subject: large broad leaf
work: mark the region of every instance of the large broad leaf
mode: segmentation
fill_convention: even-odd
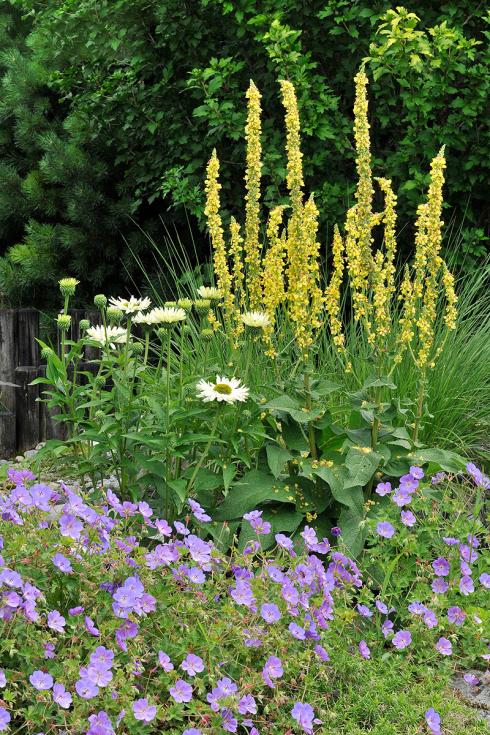
[[[298,401],[286,395],[282,395],[265,404],[265,408],[274,411],[285,413],[291,416],[297,423],[306,423],[313,421],[325,412],[321,409],[309,410],[304,409]]]
[[[346,547],[350,556],[357,557],[363,547],[366,535],[363,512],[356,508],[346,508],[341,511],[338,523],[342,531],[342,540]]]
[[[365,486],[371,479],[378,468],[383,455],[376,452],[355,447],[351,447],[347,455],[345,464],[349,474],[348,478],[344,483],[345,488],[360,486]]]
[[[465,459],[453,451],[436,448],[428,448],[414,451],[407,457],[412,465],[430,463],[436,465],[445,471],[455,473],[465,469],[466,463]]]
[[[247,512],[256,508],[264,502],[271,501],[282,503],[295,503],[295,498],[290,491],[286,491],[283,483],[276,480],[272,475],[256,470],[251,470],[238,482],[232,486],[224,502],[214,514],[215,520],[225,520],[241,518]]]
[[[293,455],[286,449],[280,446],[269,444],[266,448],[268,465],[274,477],[278,478],[282,472],[286,462],[293,459]]]

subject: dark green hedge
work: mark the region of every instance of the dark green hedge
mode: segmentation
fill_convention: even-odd
[[[117,288],[135,266],[131,251],[147,247],[141,229],[160,239],[163,231],[159,216],[187,239],[187,212],[204,253],[208,240],[202,232],[203,174],[211,149],[216,146],[223,161],[224,207],[237,211],[242,202],[244,94],[252,77],[264,96],[265,204],[277,201],[284,193],[283,127],[277,80],[286,76],[296,84],[301,112],[308,188],[315,191],[322,214],[322,238],[327,242],[333,224],[342,219],[354,185],[352,134],[353,75],[363,59],[368,58],[373,146],[380,174],[391,176],[399,192],[401,234],[408,252],[413,217],[426,183],[429,160],[443,142],[448,148],[447,221],[451,223],[449,237],[465,267],[473,267],[486,252],[488,141],[485,116],[489,82],[485,4],[463,0],[445,2],[413,0],[409,8],[392,10],[385,0],[14,0],[4,3],[0,22],[1,68],[0,137],[0,265],[0,298],[11,303],[49,301],[49,287],[57,274],[79,275],[88,289]]]

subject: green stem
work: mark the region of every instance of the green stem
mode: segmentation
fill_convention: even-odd
[[[166,480],[165,495],[165,518],[167,518],[169,509],[169,483],[171,475],[171,460],[169,444],[170,424],[170,371],[171,349],[171,328],[168,326],[167,343],[166,381],[166,427],[165,427],[167,438],[165,473]]]
[[[308,437],[309,441],[310,455],[313,460],[317,460],[317,453],[315,437],[314,426],[312,421],[308,421]],[[307,368],[304,375],[304,386],[306,398],[306,409],[311,412],[312,406],[310,376]]]
[[[426,376],[424,371],[420,379],[415,420],[414,424],[413,437],[412,437],[414,442],[418,441],[419,434],[421,422],[423,411],[423,404],[425,392],[426,384]]]
[[[150,332],[147,328],[145,335],[145,342],[143,365],[146,367],[148,359],[149,345],[150,336]]]
[[[202,466],[209,453],[210,448],[213,441],[215,439],[218,422],[220,415],[219,409],[217,409],[214,421],[212,427],[210,436],[204,450],[201,455],[187,486],[186,493],[189,494],[192,488],[198,473]]]

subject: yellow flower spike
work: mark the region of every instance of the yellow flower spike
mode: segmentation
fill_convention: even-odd
[[[270,212],[267,228],[267,237],[270,245],[264,254],[262,276],[263,306],[270,320],[269,324],[263,331],[263,339],[267,347],[266,354],[272,358],[276,356],[276,352],[272,344],[272,336],[274,331],[277,307],[283,302],[285,295],[284,274],[286,250],[286,238],[279,234],[285,207],[277,206]]]
[[[391,317],[391,303],[393,294],[395,290],[395,284],[394,280],[395,272],[396,238],[396,205],[397,199],[393,191],[390,180],[378,177],[377,181],[385,196],[385,205],[381,220],[384,225],[384,254],[379,250],[374,258],[373,279],[373,294],[374,320],[377,337],[381,337],[380,343],[383,344],[384,338],[390,334],[392,326]]]
[[[205,186],[206,196],[206,204],[204,212],[207,218],[209,231],[213,248],[214,269],[218,287],[223,295],[223,303],[226,322],[230,325],[233,320],[235,309],[234,299],[232,291],[232,280],[227,261],[226,247],[223,232],[222,220],[219,212],[220,208],[220,199],[219,194],[221,187],[219,180],[219,161],[215,149],[207,166],[207,174]]]
[[[457,309],[456,305],[457,303],[457,296],[454,287],[454,277],[447,267],[445,263],[443,265],[443,274],[442,279],[446,301],[446,306],[444,318],[445,323],[448,329],[452,330],[456,329]]]
[[[372,265],[371,247],[372,243],[371,228],[373,189],[371,167],[370,137],[369,132],[370,126],[368,120],[368,102],[367,91],[368,79],[362,67],[355,77],[354,132],[356,152],[356,165],[358,176],[358,182],[355,196],[357,204],[356,209],[356,214],[360,252],[360,261],[364,271],[368,273]]]
[[[416,280],[417,288],[416,297],[421,301],[418,313],[417,324],[419,340],[419,348],[416,358],[419,368],[423,370],[433,362],[430,355],[434,340],[434,327],[437,316],[437,306],[439,294],[439,278],[443,262],[440,253],[442,245],[442,205],[443,201],[442,192],[444,180],[444,170],[446,166],[443,147],[431,162],[430,183],[425,207],[421,208],[420,236],[418,245],[425,250],[416,261]],[[419,292],[423,283],[423,294]]]
[[[317,329],[322,325],[321,313],[323,309],[323,294],[320,285],[320,267],[319,263],[320,245],[317,239],[319,214],[313,195],[310,195],[304,208],[303,226],[304,230],[304,237],[306,241],[306,249],[308,258],[307,265],[308,274],[307,295],[310,307],[309,320],[309,325],[311,330]]]
[[[242,248],[243,239],[240,233],[240,225],[232,215],[230,222],[230,239],[229,254],[232,261],[232,275],[234,294],[239,307],[243,310],[244,306],[244,282],[243,259],[243,246]]]
[[[259,242],[260,216],[260,187],[262,167],[261,156],[261,95],[252,80],[246,94],[248,101],[248,113],[245,131],[246,137],[246,162],[245,185],[246,189],[245,224],[245,244],[244,242],[247,284],[250,306],[251,310],[260,309],[262,296],[260,279],[261,257],[261,250]]]
[[[343,279],[344,267],[344,245],[343,240],[337,225],[335,225],[332,247],[333,263],[333,268],[330,280],[325,292],[325,307],[329,320],[330,332],[333,342],[339,353],[345,353],[345,337],[343,331],[341,308],[341,288]]]
[[[289,81],[281,80],[280,84],[283,100],[283,104],[286,110],[285,121],[287,137],[286,141],[287,163],[287,185],[290,195],[292,207],[293,215],[297,217],[301,216],[303,201],[303,187],[304,185],[302,163],[302,155],[300,141],[300,122],[296,94],[293,84]]]

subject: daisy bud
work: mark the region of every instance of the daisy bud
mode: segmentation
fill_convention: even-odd
[[[56,321],[59,329],[64,332],[66,332],[69,330],[71,323],[71,316],[67,314],[59,314]]]
[[[190,311],[191,310],[193,305],[193,301],[191,299],[187,298],[182,298],[177,301],[178,308],[179,307],[186,311]]]
[[[122,310],[116,307],[110,306],[107,309],[107,315],[108,319],[112,322],[118,322],[122,319],[123,315],[123,314]]]
[[[85,331],[90,327],[90,323],[89,320],[85,319],[82,319],[79,324],[80,329],[81,331]]]
[[[209,328],[205,328],[201,330],[200,335],[202,339],[206,341],[210,341],[213,337],[214,333],[213,329]]]
[[[75,294],[76,286],[80,283],[77,279],[68,277],[70,278],[64,278],[59,281],[60,290],[63,296],[67,297],[68,296],[72,296]]]
[[[199,299],[195,301],[194,300],[194,305],[197,311],[200,312],[206,312],[209,310],[211,303],[209,299]]]
[[[107,297],[103,294],[97,294],[94,298],[94,304],[97,308],[101,309],[106,307],[107,301]]]
[[[51,347],[46,346],[44,347],[43,347],[41,351],[41,355],[42,359],[47,360],[51,357],[53,356],[54,352]]]

